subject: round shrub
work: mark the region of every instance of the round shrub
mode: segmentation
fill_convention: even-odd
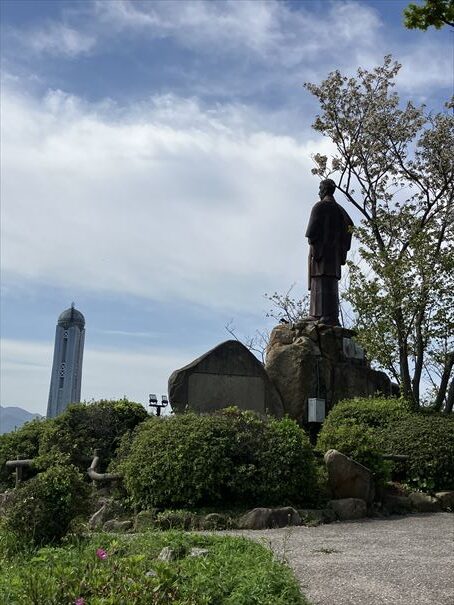
[[[383,481],[389,478],[392,465],[382,459],[382,448],[378,433],[385,427],[403,418],[408,417],[410,413],[406,402],[400,399],[378,398],[357,398],[340,402],[330,411],[319,434],[317,442],[317,449],[324,452],[330,449],[335,449],[367,467],[375,474],[377,480]]]
[[[93,450],[96,448],[100,450],[101,465],[106,468],[111,460],[124,434],[133,429],[149,416],[141,404],[122,399],[117,401],[102,400],[98,402],[75,404],[68,406],[64,413],[54,419],[42,436],[39,453],[43,460],[51,459],[54,454],[62,454],[81,471],[85,472],[93,456]]]
[[[236,504],[260,505],[265,504],[286,504],[303,502],[310,492],[315,481],[314,461],[308,438],[293,420],[262,419],[250,412],[241,412],[235,409],[229,409],[212,415],[199,415],[192,413],[160,418],[151,418],[140,426],[130,446],[128,455],[119,462],[119,469],[123,474],[126,487],[134,503],[144,508],[152,507],[185,508],[200,506]]]
[[[454,490],[454,414],[450,415],[430,413],[416,413],[391,424],[380,432],[378,438],[382,451],[391,453],[409,455],[409,460],[404,463],[396,465],[398,472],[404,476],[407,483],[416,488],[427,491]]]
[[[13,502],[8,507],[5,521],[6,529],[13,533],[20,543],[30,543],[37,546],[57,542],[66,534],[72,520],[77,516],[88,512],[89,495],[87,486],[77,468],[69,466],[55,466],[35,476],[16,490]]]
[[[380,428],[386,426],[390,423],[408,416],[410,413],[409,405],[402,399],[377,397],[373,398],[356,398],[342,401],[333,407],[324,423],[323,428],[327,426],[335,426],[346,421],[353,421],[357,424],[363,424],[371,428]]]

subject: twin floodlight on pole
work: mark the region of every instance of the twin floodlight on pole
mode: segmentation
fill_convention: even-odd
[[[149,407],[155,408],[156,410],[156,416],[160,416],[161,414],[161,409],[167,407],[168,403],[169,403],[168,400],[167,395],[162,395],[161,398],[161,402],[158,402],[158,400],[156,394],[150,394],[149,397]]]

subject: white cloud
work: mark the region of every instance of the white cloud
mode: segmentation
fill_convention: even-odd
[[[327,142],[309,140],[303,143],[290,136],[280,136],[250,127],[240,106],[203,109],[196,101],[184,101],[171,96],[151,99],[147,107],[143,105],[121,110],[107,105],[90,106],[61,92],[50,93],[41,101],[6,91],[2,105],[3,117],[2,147],[3,151],[2,258],[5,278],[27,279],[70,287],[75,291],[117,292],[159,300],[185,300],[208,306],[239,311],[253,309],[263,291],[287,286],[306,273],[304,231],[310,208],[316,199],[317,182],[310,173],[312,152],[326,150]],[[256,123],[267,121],[264,115]]]
[[[369,6],[356,2],[325,2],[323,15],[307,9],[302,2],[293,10],[287,3],[274,0],[229,0],[213,2],[209,0],[196,0],[188,3],[176,0],[133,2],[129,0],[118,0],[114,2],[97,1],[94,6],[99,25],[104,32],[108,27],[118,31],[132,31],[158,37],[171,37],[190,49],[215,48],[218,54],[231,53],[244,56],[245,51],[274,64],[278,63],[289,66],[317,58],[334,50],[338,55],[342,48],[351,45],[373,47],[376,42],[376,35],[381,27],[381,21],[376,11]]]
[[[22,49],[26,49],[33,53],[63,56],[70,58],[74,58],[80,55],[85,55],[90,53],[96,45],[96,36],[58,22],[50,22],[45,25],[27,30],[10,30],[10,34],[12,34],[16,41]]]
[[[446,89],[447,95],[451,94],[454,90],[454,78],[453,51],[449,52],[449,49],[441,43],[435,43],[432,39],[429,43],[423,42],[417,46],[407,50],[398,58],[403,67],[397,79],[398,86],[411,93],[421,94],[430,96],[436,88],[442,87]],[[445,100],[448,101],[448,95]]]
[[[82,400],[120,398],[126,395],[130,400],[147,403],[148,392],[167,393],[167,380],[173,370],[186,364],[195,356],[190,352],[151,349],[138,353],[132,350],[97,349],[90,346],[88,341],[85,348],[83,366],[82,389]],[[52,363],[53,344],[33,341],[25,341],[3,338],[0,342],[1,349],[2,381],[1,402],[2,406],[17,405],[31,412],[45,415],[46,410]]]

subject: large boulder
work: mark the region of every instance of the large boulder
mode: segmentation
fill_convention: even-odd
[[[439,512],[442,510],[440,502],[434,497],[424,493],[418,492],[413,492],[409,495],[409,499],[413,507],[417,512]]]
[[[383,507],[383,512],[384,512],[390,515],[403,515],[412,512],[413,508],[412,502],[409,497],[400,495],[389,494],[385,494],[382,501]]]
[[[370,505],[374,499],[375,491],[375,486],[373,476],[369,469],[336,450],[332,449],[325,453],[324,459],[327,467],[329,484],[333,499],[358,498],[363,500]]]
[[[301,524],[301,518],[297,511],[291,507],[284,507],[280,508],[256,508],[248,512],[240,518],[238,525],[240,529],[251,529],[256,530],[272,528],[277,528]]]
[[[435,493],[435,497],[439,502],[443,510],[454,511],[454,491],[443,491]]]
[[[217,346],[182,368],[175,370],[169,378],[168,389],[170,402],[174,411],[181,412],[188,408],[200,412],[210,412],[230,406],[236,406],[241,409],[256,411],[263,414],[269,413],[277,417],[283,417],[283,408],[281,398],[277,390],[270,380],[261,362],[241,343],[235,340],[229,340]]]
[[[386,374],[371,369],[365,355],[364,351],[354,340],[354,332],[338,326],[328,326],[307,320],[303,320],[294,324],[282,324],[274,328],[271,334],[267,350],[265,367],[268,375],[276,387],[282,399],[285,413],[302,424],[308,423],[308,398],[321,398],[326,400],[326,414],[339,400],[363,396],[372,396],[379,392],[385,395],[395,394],[394,388]]]
[[[348,499],[333,500],[328,503],[340,521],[354,520],[364,518],[367,514],[367,506],[365,500],[354,498],[346,498]]]

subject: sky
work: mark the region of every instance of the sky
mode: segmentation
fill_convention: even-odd
[[[318,105],[302,84],[321,81],[335,68],[352,75],[359,66],[370,68],[381,63],[389,52],[403,64],[396,86],[401,96],[439,111],[453,92],[453,32],[406,30],[401,19],[406,0],[353,1],[195,0],[83,0],[77,1],[1,0],[1,63],[1,404],[46,414],[57,315],[74,303],[87,319],[82,385],[82,400],[126,397],[145,404],[149,393],[166,394],[169,374],[229,337],[225,325],[233,325],[240,339],[273,326],[264,293],[286,292],[292,284],[295,297],[306,294],[307,246],[304,233],[312,205],[317,201],[318,179],[311,174],[313,153],[330,153],[330,143],[311,129]]]

